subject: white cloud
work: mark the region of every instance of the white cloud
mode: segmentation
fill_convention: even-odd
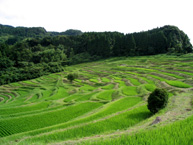
[[[79,29],[83,31],[117,31],[127,33],[138,31],[146,30],[166,25],[174,25],[178,27],[186,33],[187,33],[193,42],[193,28],[192,30],[193,23],[191,19],[193,13],[192,4],[192,0],[135,0],[0,0],[0,23],[5,24],[16,26],[25,26],[29,27],[36,26],[40,26],[44,27],[49,31],[64,31],[71,28],[74,29]]]

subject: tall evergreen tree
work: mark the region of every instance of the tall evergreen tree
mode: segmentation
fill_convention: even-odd
[[[192,46],[189,39],[187,35],[185,33],[185,36],[183,40],[183,48],[184,48],[183,52],[185,53],[189,53],[193,51],[192,48]]]
[[[136,43],[134,38],[132,34],[129,34],[125,37],[127,37],[126,41],[127,39],[127,44],[126,42],[127,45],[126,47],[127,49],[126,55],[127,54],[131,56],[134,56],[136,53]]]
[[[115,38],[115,42],[112,50],[113,52],[113,56],[122,56],[123,54],[124,49],[123,44],[124,36],[122,35],[117,35]]]

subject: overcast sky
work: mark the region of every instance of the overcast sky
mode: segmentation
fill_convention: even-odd
[[[0,0],[0,24],[5,24],[15,26],[37,27],[38,26],[44,27],[48,31],[64,31],[68,29],[78,29],[84,32],[93,31],[116,31],[120,32],[127,33],[137,32],[167,25],[174,25],[178,27],[186,33],[193,43],[193,19],[192,21],[193,13],[193,0]]]

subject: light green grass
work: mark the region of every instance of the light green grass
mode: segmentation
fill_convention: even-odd
[[[52,93],[52,90],[45,90],[47,91],[43,91],[43,99],[50,97]]]
[[[111,130],[115,130],[119,129],[120,130],[128,128],[140,122],[149,117],[150,117],[151,113],[149,111],[146,106],[142,106],[140,107],[139,107],[130,111],[125,112],[115,116],[109,118],[104,120],[99,121],[95,123],[83,125],[84,126],[76,127],[71,129],[65,130],[67,131],[62,131],[51,133],[47,135],[43,135],[38,137],[30,138],[32,139],[27,139],[26,142],[37,142],[39,141],[43,143],[48,143],[58,141],[63,141],[68,139],[72,139],[84,137],[103,133]]]
[[[112,92],[113,94],[114,90],[106,90],[108,91],[104,91],[102,92],[97,94],[96,97],[97,98],[104,100],[108,100],[111,101],[112,99]]]
[[[184,71],[174,71],[180,73],[191,76],[193,76],[193,73],[188,72]]]
[[[89,80],[94,83],[99,83],[99,82],[98,78],[93,78]]]
[[[80,124],[85,123],[99,119],[108,115],[110,115],[119,111],[121,111],[129,108],[132,107],[137,104],[142,100],[140,97],[126,97],[118,100],[105,105],[104,106],[104,107],[100,109],[96,112],[90,115],[80,119],[69,122],[68,122],[61,124],[56,125],[52,127],[44,128],[32,131],[28,133],[21,135],[17,135],[14,137],[13,137],[14,139],[23,138],[23,136],[30,135],[34,136],[35,135],[46,132],[49,132],[53,130],[60,129]]]
[[[140,78],[147,82],[149,84],[155,84],[154,81],[149,79],[145,77],[138,77]]]
[[[24,81],[22,82],[30,85],[38,85],[30,81]]]
[[[113,79],[117,80],[121,80],[122,78],[116,76],[112,76]]]
[[[75,99],[73,100],[78,101],[83,101],[90,100],[91,97],[97,93],[98,92],[93,92],[88,94],[82,95],[81,95]]]
[[[60,88],[57,90],[57,93],[51,96],[49,96],[51,97],[46,100],[55,100],[67,97],[68,95],[69,97],[69,95],[66,89],[62,87],[58,87]]]
[[[95,87],[89,85],[85,85],[79,88],[81,91],[92,91],[96,89]]]
[[[80,83],[82,82],[82,80],[78,79],[73,80]]]
[[[151,76],[153,78],[157,79],[161,81],[165,81],[167,80],[163,78],[155,75],[148,75]]]
[[[192,86],[183,82],[179,81],[174,81],[168,80],[165,82],[172,86],[182,88],[188,88],[192,87]]]
[[[134,96],[138,94],[137,91],[137,87],[133,86],[126,86],[128,87],[123,87],[122,89],[122,93],[125,95],[130,96]]]
[[[141,131],[141,132],[134,134],[123,135],[119,137],[110,138],[97,140],[98,141],[92,141],[80,142],[80,144],[89,145],[99,145],[97,144],[104,145],[110,145],[114,144],[119,145],[119,144],[138,145],[146,144],[149,145],[192,145],[193,143],[193,138],[192,134],[193,126],[193,116],[192,116],[188,118],[188,119],[176,122],[172,124],[154,129]]]
[[[107,78],[102,77],[104,78],[100,79],[103,81],[101,82],[109,83],[111,81]]]
[[[40,102],[40,103],[29,105],[28,105],[17,107],[12,108],[0,109],[0,115],[9,115],[17,113],[21,113],[31,111],[38,110],[42,109],[47,108],[50,103],[51,102]]]
[[[121,87],[125,87],[126,85],[124,81],[118,80],[114,80],[114,82],[119,83],[119,89]]]
[[[9,132],[8,133],[8,135],[11,134],[28,131],[41,128],[52,125],[65,122],[87,112],[100,106],[102,105],[100,103],[90,102],[85,102],[87,103],[83,103],[71,106],[66,108],[53,111],[34,115],[25,117],[13,118],[2,120],[0,120],[1,127],[5,129],[1,131]]]
[[[108,84],[110,85],[103,86],[102,89],[113,89],[114,88],[114,84]]]
[[[2,103],[2,104],[6,102],[8,99],[8,97],[7,97],[2,94],[0,96],[1,97],[5,99],[1,102],[0,103]]]
[[[136,79],[132,78],[128,78],[133,85],[138,86],[142,84]]]
[[[64,101],[65,102],[69,102],[78,98],[82,96],[82,94],[74,94],[72,95],[71,95],[65,98]]]
[[[145,84],[146,91],[147,90],[151,92],[155,90],[156,86],[153,84]]]
[[[16,87],[14,86],[18,87],[23,86],[21,84],[17,83],[11,83],[11,86],[13,86]]]
[[[178,79],[185,79],[183,78],[185,77],[181,76],[175,74],[163,72],[158,72],[165,75],[171,76]]]

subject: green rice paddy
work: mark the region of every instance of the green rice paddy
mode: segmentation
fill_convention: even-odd
[[[13,83],[6,85],[0,87],[0,144],[89,144],[153,144],[164,144],[168,145],[173,144],[179,145],[186,144],[193,144],[193,128],[192,124],[193,118],[192,104],[193,98],[193,82],[192,77],[193,71],[192,67],[193,55],[189,55],[176,56],[162,55],[135,57],[112,58],[94,62],[80,64],[80,65],[65,67],[63,72],[52,74],[31,80]],[[169,93],[169,102],[167,107],[153,116],[147,108],[147,97],[157,87],[166,89]],[[79,77],[72,82],[67,80],[67,75],[72,72],[78,73]],[[161,122],[152,126],[152,123],[158,115],[161,119]]]

